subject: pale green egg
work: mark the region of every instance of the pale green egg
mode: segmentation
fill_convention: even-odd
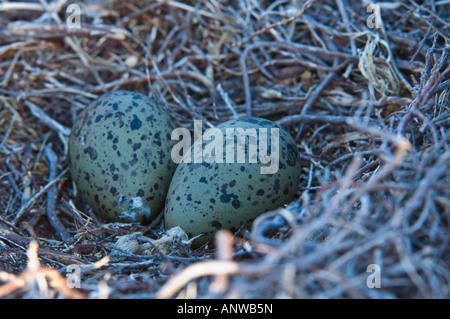
[[[71,175],[79,194],[91,207],[96,214],[106,221],[147,223],[153,219],[162,211],[168,188],[176,166],[170,157],[171,149],[175,142],[171,140],[171,133],[175,127],[171,119],[162,107],[146,96],[135,92],[127,91],[115,91],[102,96],[90,104],[77,118],[73,126],[69,140],[69,159]]]
[[[218,125],[215,134],[209,134],[207,139],[203,133],[203,140],[196,150],[193,144],[190,149],[190,154],[186,154],[176,169],[169,188],[164,213],[166,229],[179,226],[191,237],[203,234],[200,238],[194,241],[194,247],[211,240],[218,229],[228,229],[234,232],[249,225],[253,219],[265,212],[273,210],[291,202],[295,198],[300,172],[300,160],[295,141],[285,129],[273,122],[262,118],[243,118],[229,121]],[[195,156],[199,152],[202,148],[201,163],[195,163]],[[238,149],[245,151],[238,161]],[[229,145],[233,145],[232,151]]]

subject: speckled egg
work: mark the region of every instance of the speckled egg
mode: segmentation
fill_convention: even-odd
[[[215,232],[220,229],[228,229],[234,232],[250,224],[252,220],[262,213],[278,208],[294,199],[300,174],[300,160],[295,141],[285,129],[273,122],[263,118],[242,118],[228,121],[204,132],[201,139],[197,140],[183,157],[174,174],[169,188],[164,213],[166,229],[179,226],[191,237],[204,234],[193,242],[193,247],[198,246],[214,238]]]
[[[146,96],[135,92],[121,90],[105,94],[90,104],[76,119],[69,138],[69,159],[71,175],[79,194],[91,207],[96,215],[107,221],[148,223],[162,211],[170,182],[176,167],[170,156],[171,149],[175,142],[171,140],[171,133],[175,127],[169,116],[162,107]]]

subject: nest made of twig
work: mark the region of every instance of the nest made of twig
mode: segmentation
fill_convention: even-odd
[[[450,223],[449,72],[449,19],[446,1],[380,3],[375,11],[368,10],[369,3],[334,1],[235,1],[93,1],[73,2],[59,1],[0,2],[0,296],[6,298],[66,297],[165,298],[169,297],[268,298],[449,298]],[[185,239],[168,234],[160,219],[151,225],[102,223],[76,198],[67,167],[67,136],[78,113],[100,94],[117,89],[135,90],[159,100],[178,126],[192,129],[193,120],[200,119],[210,127],[231,118],[250,115],[268,118],[284,126],[296,140],[303,165],[296,201],[278,210],[260,215],[242,238],[219,232],[215,248],[205,246],[193,251]],[[80,270],[80,288],[69,288],[74,270]],[[377,28],[368,22],[379,13]]]

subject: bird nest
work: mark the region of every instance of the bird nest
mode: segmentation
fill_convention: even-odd
[[[40,1],[0,2],[0,297],[7,298],[206,298],[450,298],[450,195],[449,22],[447,1],[402,1],[383,3],[331,1],[118,1]],[[231,118],[249,116],[265,117],[285,127],[296,140],[302,165],[295,202],[260,215],[249,230],[237,236],[225,231],[217,232],[215,245],[206,245],[194,250],[181,230],[169,232],[159,218],[150,225],[101,222],[76,196],[68,169],[67,140],[76,115],[99,95],[120,88],[147,94],[160,102],[178,126],[193,130],[193,120],[202,120],[209,128]]]

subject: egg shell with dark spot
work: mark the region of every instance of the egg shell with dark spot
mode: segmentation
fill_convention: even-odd
[[[180,225],[190,238],[202,234],[204,235],[193,242],[193,247],[197,247],[202,244],[212,240],[218,229],[228,229],[234,232],[249,225],[253,219],[265,212],[273,210],[291,202],[295,197],[300,171],[300,160],[295,141],[285,129],[270,120],[252,117],[231,120],[215,127],[223,134],[222,163],[219,162],[220,152],[216,153],[208,145],[216,140],[209,135],[204,140],[205,131],[196,151],[194,143],[178,165],[173,177],[169,188],[164,211],[165,224],[167,229]],[[269,146],[265,153],[278,152],[278,170],[271,174],[261,174],[261,168],[270,166],[270,162],[262,163],[259,156],[263,139],[259,129],[267,129],[266,145],[271,145],[272,129],[278,129],[278,148]],[[245,144],[238,138],[233,138],[234,147],[233,162],[227,160],[227,129],[237,132],[239,128],[244,135],[255,128],[256,138],[245,138]],[[245,149],[244,163],[237,162],[237,154],[238,144]],[[201,147],[202,153],[200,163],[196,163],[194,157]],[[256,163],[251,163],[249,153],[256,155]],[[257,153],[252,150],[251,145],[257,149]],[[209,160],[205,161],[210,156]]]
[[[139,222],[145,224],[151,221],[162,211],[170,181],[177,165],[171,159],[171,149],[176,141],[171,141],[171,133],[176,126],[162,107],[146,96],[137,92],[119,90],[105,94],[94,101],[79,114],[73,125],[69,139],[69,160],[71,175],[79,194],[91,207],[96,215],[106,221],[115,222]]]

